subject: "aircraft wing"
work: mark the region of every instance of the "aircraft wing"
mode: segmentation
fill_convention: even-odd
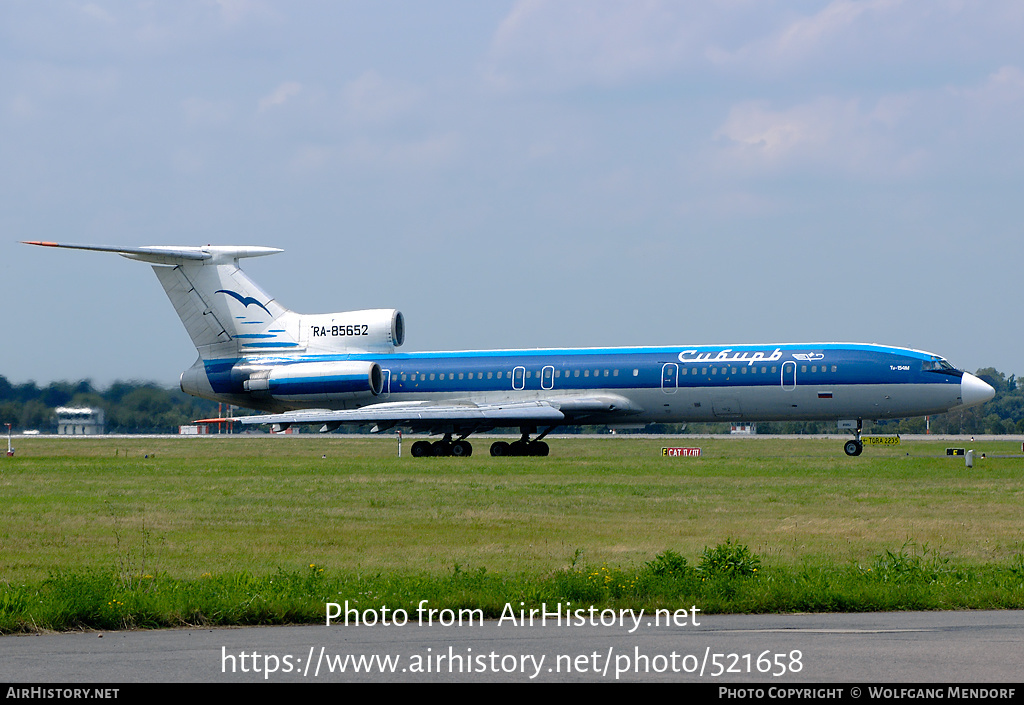
[[[376,424],[376,430],[383,430],[396,426],[410,427],[414,430],[440,432],[447,427],[454,426],[484,430],[500,427],[532,425],[559,425],[564,422],[574,422],[583,417],[592,416],[613,417],[630,415],[642,411],[628,400],[617,395],[595,395],[557,398],[505,403],[485,403],[385,402],[349,410],[302,410],[275,414],[239,417],[234,419],[246,425],[273,424],[285,427],[294,424],[324,424],[323,430],[332,430],[343,424]]]

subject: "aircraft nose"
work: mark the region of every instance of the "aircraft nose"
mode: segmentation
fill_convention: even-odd
[[[976,376],[966,372],[962,375],[961,388],[961,396],[962,402],[961,407],[969,407],[978,405],[988,401],[994,397],[995,392],[994,388]]]

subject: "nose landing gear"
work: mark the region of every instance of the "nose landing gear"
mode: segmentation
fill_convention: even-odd
[[[844,450],[847,455],[852,457],[859,456],[863,450],[863,444],[861,440],[862,427],[863,419],[857,419],[857,425],[855,433],[855,439],[847,441],[844,445]]]

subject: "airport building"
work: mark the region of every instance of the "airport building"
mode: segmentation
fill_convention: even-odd
[[[59,407],[55,410],[57,415],[57,435],[101,435],[105,433],[105,422],[103,410],[98,408],[87,408]]]

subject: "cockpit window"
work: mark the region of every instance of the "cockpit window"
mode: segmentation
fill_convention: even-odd
[[[962,372],[953,367],[949,362],[942,358],[938,357],[933,357],[929,360],[922,361],[922,369],[925,371],[931,371],[956,376],[962,376]]]

